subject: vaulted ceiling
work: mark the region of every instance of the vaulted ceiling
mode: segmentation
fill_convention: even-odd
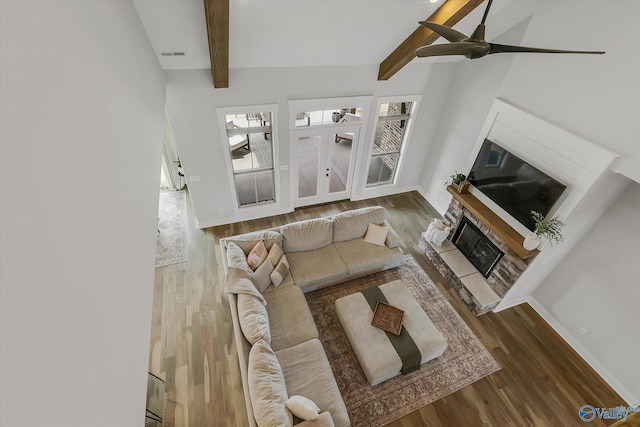
[[[443,4],[444,0],[432,3],[427,0],[229,0],[229,68],[344,66],[379,64],[419,26],[418,21],[426,19]],[[203,0],[132,0],[163,69],[199,69],[211,67]],[[484,7],[480,6],[455,26],[461,31],[471,32],[480,19]],[[497,0],[491,10],[493,16],[508,0]],[[417,59],[413,61],[452,61],[460,58]],[[449,0],[449,3],[467,3],[467,0]]]

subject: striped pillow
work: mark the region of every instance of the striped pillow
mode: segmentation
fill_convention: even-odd
[[[283,281],[289,272],[289,265],[287,260],[286,255],[283,255],[274,270],[271,274],[270,277],[274,287],[278,287]]]

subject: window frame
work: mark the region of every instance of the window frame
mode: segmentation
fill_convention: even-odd
[[[225,164],[227,169],[228,183],[232,189],[231,193],[232,203],[235,215],[248,218],[258,214],[263,215],[275,214],[280,212],[282,205],[282,200],[280,188],[280,172],[278,124],[278,113],[279,105],[275,104],[268,104],[245,106],[221,107],[216,109],[221,135],[220,141],[222,145],[225,155]],[[229,135],[226,117],[227,115],[261,113],[259,112],[268,112],[271,114],[270,137],[272,152],[272,167],[264,170],[273,170],[274,184],[274,201],[241,206],[239,202],[231,153],[229,149]],[[264,127],[257,127],[253,128],[245,128],[253,132],[235,131],[231,133],[253,133],[264,132]]]
[[[372,120],[373,124],[369,144],[366,164],[364,165],[362,187],[364,192],[378,192],[377,190],[387,193],[385,189],[397,186],[411,138],[414,123],[421,99],[423,95],[408,95],[404,96],[398,96],[378,97],[375,110],[375,120]],[[386,121],[399,120],[404,121],[404,131],[401,143],[398,152],[398,160],[393,175],[393,180],[390,182],[375,184],[368,184],[367,182],[369,169],[374,155],[376,130],[381,120]],[[404,114],[394,115],[387,115],[381,116],[380,111],[381,105],[387,103],[398,103],[400,102],[411,102],[412,104],[410,111]],[[384,153],[375,156],[395,154],[396,152],[391,153]]]
[[[369,121],[373,97],[372,95],[353,96],[329,98],[319,98],[288,100],[289,156],[291,164],[289,178],[291,185],[289,202],[292,207],[296,205],[296,197],[298,185],[297,167],[298,157],[296,133],[310,129],[316,129],[319,133],[325,129],[340,129],[355,126],[359,126],[358,140],[353,142],[356,146],[354,155],[353,172],[350,200],[354,200],[355,195],[361,192],[360,188],[361,164],[367,148],[366,134],[368,133]],[[314,126],[295,127],[295,117],[297,112],[335,109],[336,105],[349,105],[349,108],[362,108],[362,120],[358,123],[336,123]]]

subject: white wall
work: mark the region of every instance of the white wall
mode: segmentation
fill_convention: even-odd
[[[640,66],[640,2],[620,1],[580,1],[566,0],[547,2],[521,0],[510,3],[490,19],[500,22],[507,20],[514,22],[514,27],[502,35],[492,34],[492,22],[488,20],[487,39],[501,43],[546,47],[605,50],[605,55],[496,54],[481,59],[461,61],[437,137],[428,154],[428,162],[420,184],[424,188],[429,200],[439,211],[444,212],[450,199],[444,189],[443,183],[453,171],[464,167],[494,98],[498,97],[523,110],[620,154],[621,159],[614,169],[639,182],[640,158],[634,102],[640,97],[640,77],[636,71]],[[578,8],[579,18],[565,19],[575,14]]]
[[[584,237],[535,291],[533,296],[559,323],[579,343],[628,390],[627,397],[629,404],[640,403],[640,373],[637,356],[640,352],[640,337],[638,333],[640,290],[636,268],[640,251],[640,184],[632,183],[613,203]],[[579,336],[578,331],[582,327],[586,328],[587,333]]]
[[[502,85],[508,74],[515,57],[514,55],[496,55],[475,60],[463,59],[457,66],[456,74],[451,90],[445,99],[440,100],[444,111],[437,136],[429,148],[426,164],[420,183],[424,195],[439,212],[444,213],[451,199],[450,195],[445,190],[445,183],[455,170],[463,171],[468,161],[479,134],[493,103],[493,99],[499,95]],[[490,32],[486,33],[488,39],[500,43],[518,44],[526,31],[529,24],[531,8],[525,8],[520,5],[519,9],[512,6],[504,7],[493,20],[510,20],[516,24],[505,33],[497,37]]]
[[[488,23],[487,39],[501,43],[533,46],[608,51],[604,56],[516,54],[493,55],[479,60],[461,62],[438,135],[428,153],[428,162],[421,183],[430,202],[441,212],[445,211],[450,199],[442,184],[452,171],[465,165],[494,98],[499,98],[525,111],[620,154],[622,158],[612,168],[629,178],[639,182],[640,158],[637,131],[637,100],[640,96],[640,79],[637,71],[640,67],[640,2],[622,1],[522,1],[508,3],[493,19],[512,19],[517,25],[498,38],[491,33],[491,19]],[[628,182],[627,178],[611,173],[604,176],[567,220],[564,244],[543,250],[540,261],[544,268],[526,273],[535,276],[524,289],[512,289],[505,300],[510,305],[526,300],[541,282],[546,287],[547,274],[557,263],[561,273],[578,277],[596,272],[598,267],[588,263],[570,263],[565,267],[565,254],[579,251],[595,259],[618,245],[613,235],[607,238],[607,242],[596,245],[580,239],[618,196]],[[627,325],[612,318],[607,324],[608,338],[623,341]],[[574,307],[571,319],[584,318],[592,315],[595,307],[583,305]],[[624,305],[611,300],[606,311],[624,310]],[[632,264],[621,263],[619,275],[626,275]],[[640,239],[637,229],[628,228],[629,239]],[[612,359],[602,358],[601,363],[611,370]],[[626,368],[637,369],[629,364],[615,370],[617,376]],[[543,309],[553,310],[546,300],[541,302]],[[604,355],[596,349],[594,353],[599,358]]]
[[[563,0],[550,2],[540,1],[522,43],[531,46],[545,46],[607,51],[605,55],[580,55],[568,57],[564,55],[547,55],[543,61],[535,55],[519,55],[514,63],[501,90],[500,96],[529,111],[609,149],[620,154],[622,158],[614,169],[640,183],[640,148],[637,118],[637,101],[640,95],[640,2],[623,0],[599,0],[585,1]]]
[[[165,86],[163,75],[130,1],[1,1],[0,67],[1,105],[1,274],[0,424],[7,427],[56,426],[142,426],[144,414],[154,266]]]
[[[392,81],[377,82],[377,66],[240,69],[230,69],[230,89],[213,89],[209,70],[167,71],[167,110],[188,184],[199,226],[222,224],[235,221],[231,195],[233,188],[227,174],[224,157],[229,154],[222,142],[216,111],[218,107],[254,105],[277,103],[279,107],[279,149],[281,165],[289,165],[288,100],[373,95],[372,107],[378,96],[421,94],[427,87],[430,91],[430,98],[423,98],[406,155],[408,160],[399,175],[396,191],[414,189],[422,172],[428,141],[436,127],[442,110],[440,102],[452,78],[455,64],[444,63],[435,65],[415,64],[404,68]],[[290,192],[289,171],[281,172],[282,212],[292,211],[293,207],[289,206]],[[373,137],[370,128],[365,135],[364,143],[370,144]],[[188,178],[196,174],[200,180],[194,183]],[[432,101],[434,93],[439,102]],[[360,158],[364,165],[369,160]]]

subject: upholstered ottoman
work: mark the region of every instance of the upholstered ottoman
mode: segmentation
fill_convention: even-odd
[[[396,376],[400,374],[403,366],[402,361],[386,332],[379,328],[371,325],[373,310],[362,293],[358,292],[338,299],[335,304],[337,315],[369,383],[373,386]],[[413,340],[420,353],[422,364],[443,354],[447,346],[447,342],[445,338],[432,322],[402,281],[398,280],[378,286],[389,304],[404,311],[403,325]]]

